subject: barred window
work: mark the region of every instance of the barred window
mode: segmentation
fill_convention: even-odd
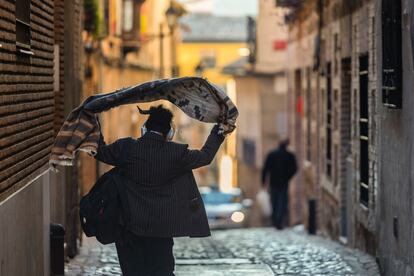
[[[368,94],[368,55],[364,55],[359,58],[359,125],[360,154],[360,160],[359,164],[360,172],[360,203],[368,207],[369,199],[369,107]]]
[[[332,78],[331,74],[332,72],[331,65],[330,61],[327,65],[327,73],[326,80],[327,84],[326,97],[326,150],[325,154],[326,166],[326,174],[330,179],[332,176],[332,142],[333,120],[333,114],[332,91]]]
[[[401,0],[382,0],[382,60],[383,64],[382,81],[383,101],[384,105],[390,108],[395,108],[397,109],[402,108],[402,47],[401,4]]]

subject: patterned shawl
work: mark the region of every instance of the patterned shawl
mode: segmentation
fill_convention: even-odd
[[[162,79],[149,82],[115,91],[111,93],[94,95],[89,97],[78,107],[71,112],[62,126],[55,140],[51,153],[49,163],[53,168],[57,165],[71,165],[77,151],[84,151],[92,155],[96,154],[100,133],[100,129],[96,114],[121,105],[156,101],[157,100],[167,100],[174,104],[189,116],[203,122],[215,123],[220,122],[220,132],[226,135],[232,132],[235,128],[236,119],[238,115],[238,110],[234,104],[222,90],[206,80],[202,78],[194,77],[183,77],[185,78]]]

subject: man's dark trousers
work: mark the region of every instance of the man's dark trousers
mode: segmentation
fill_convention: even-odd
[[[283,228],[283,226],[288,224],[288,185],[291,178],[293,177],[297,170],[296,157],[286,149],[286,145],[281,145],[278,149],[273,151],[268,154],[262,172],[262,184],[265,185],[267,177],[270,173],[270,187],[272,206],[273,207],[272,220],[274,226],[279,229]]]
[[[129,231],[122,228],[119,240],[115,243],[122,272],[124,276],[174,276],[174,269],[175,263],[173,253],[173,238],[144,237],[136,235]]]
[[[288,193],[287,188],[285,189],[277,189],[273,188],[271,190],[272,212],[272,220],[273,226],[274,226],[279,229],[282,229],[286,222],[288,213]]]

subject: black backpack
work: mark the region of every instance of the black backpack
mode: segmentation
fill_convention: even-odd
[[[123,206],[126,206],[126,202],[121,202],[126,200],[125,193],[120,184],[118,172],[116,168],[113,168],[99,178],[87,195],[83,196],[80,202],[80,206],[79,213],[81,226],[87,237],[95,236],[98,241],[103,244],[107,244],[115,242],[117,240],[119,233],[119,224],[121,219],[126,220],[125,214],[127,213]]]

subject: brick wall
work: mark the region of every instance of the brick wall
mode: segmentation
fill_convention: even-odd
[[[19,52],[16,45],[15,1],[2,0],[0,6],[0,61],[0,193],[20,187],[30,175],[34,173],[47,162],[50,149],[53,139],[54,102],[53,83],[53,54],[54,32],[53,1],[49,0],[42,1],[32,0],[30,8],[31,50],[34,54],[30,56]]]

